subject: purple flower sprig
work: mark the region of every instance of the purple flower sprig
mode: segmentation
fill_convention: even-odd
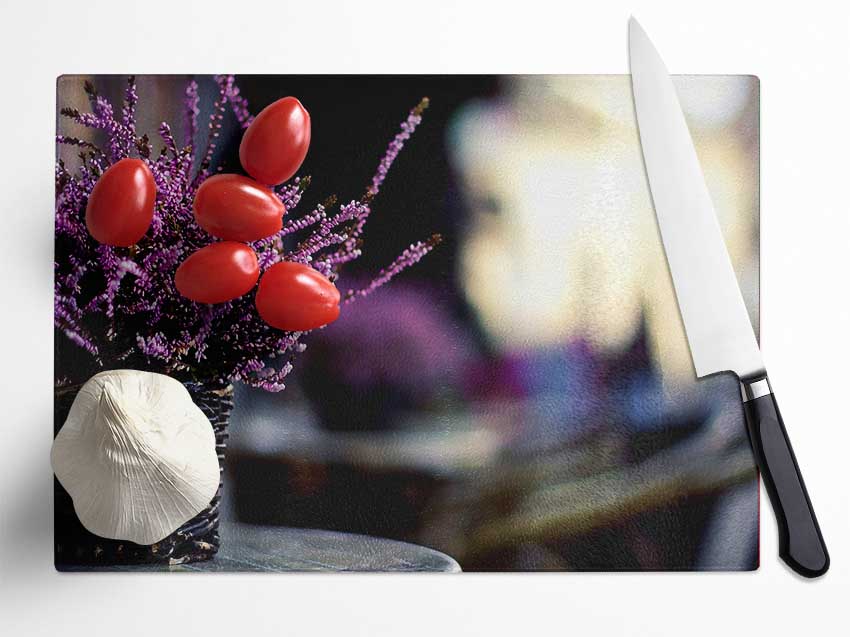
[[[401,130],[390,143],[367,190],[367,196],[372,197],[377,195],[386,178],[390,168],[405,144],[410,138],[422,120],[422,115],[429,105],[429,98],[424,97],[415,108],[411,110],[407,118],[401,125]]]
[[[382,269],[370,283],[362,288],[349,290],[345,295],[343,303],[348,304],[360,298],[366,297],[380,287],[386,284],[401,272],[415,264],[442,242],[442,235],[435,234],[426,241],[421,241],[411,245],[390,265]]]
[[[138,134],[136,114],[140,104],[135,79],[129,78],[119,112],[87,82],[85,87],[92,109],[89,113],[63,108],[60,113],[87,128],[101,131],[106,143],[101,148],[92,140],[57,134],[56,143],[78,149],[79,166],[72,172],[61,159],[56,163],[56,199],[55,324],[73,344],[88,352],[97,364],[145,367],[191,381],[222,383],[238,381],[270,391],[281,391],[295,355],[304,349],[302,332],[283,332],[266,325],[256,313],[253,293],[223,304],[201,305],[180,296],[174,285],[174,271],[188,255],[214,240],[194,222],[192,203],[199,184],[222,167],[213,165],[216,147],[227,132],[226,117],[229,110],[239,129],[247,128],[253,117],[232,76],[216,76],[218,91],[203,136],[199,118],[200,109],[199,85],[192,79],[183,93],[183,120],[177,133],[164,121],[155,135],[163,145],[157,155],[147,134]],[[385,152],[363,198],[339,205],[331,198],[303,215],[294,213],[311,181],[309,177],[296,178],[274,190],[288,211],[281,232],[253,244],[263,272],[280,261],[298,261],[309,265],[336,282],[340,267],[360,256],[363,233],[374,201],[397,155],[421,121],[427,98],[410,112]],[[129,156],[140,157],[152,171],[157,189],[154,218],[148,234],[134,247],[122,248],[99,245],[88,233],[84,222],[86,204],[99,177],[114,163]],[[366,296],[423,257],[440,240],[436,237],[412,245],[361,290],[349,292],[345,302]]]

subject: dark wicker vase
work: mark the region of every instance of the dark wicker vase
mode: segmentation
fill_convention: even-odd
[[[99,537],[86,530],[79,521],[73,507],[72,499],[54,476],[54,540],[56,569],[73,570],[77,567],[115,566],[137,564],[172,565],[211,559],[217,553],[220,544],[219,519],[222,485],[221,479],[215,496],[206,508],[166,538],[150,546]],[[187,382],[186,386],[195,402],[209,419],[214,429],[220,472],[222,472],[228,433],[228,424],[233,405],[233,386],[213,388],[203,384]],[[81,385],[55,387],[54,406],[54,436],[63,425]]]

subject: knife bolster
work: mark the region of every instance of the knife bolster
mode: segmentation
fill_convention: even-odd
[[[765,377],[755,380],[742,380],[740,384],[743,402],[745,403],[773,393],[767,377]]]

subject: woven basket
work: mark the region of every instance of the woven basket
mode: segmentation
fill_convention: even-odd
[[[83,527],[76,515],[71,498],[54,476],[54,506],[55,514],[54,531],[55,563],[58,570],[73,570],[75,566],[110,566],[134,564],[160,564],[173,565],[212,559],[220,546],[219,519],[222,485],[220,476],[218,491],[206,508],[166,538],[150,546],[136,544],[132,542],[108,539],[94,535]],[[221,476],[222,472],[228,435],[228,425],[233,406],[233,386],[211,388],[202,384],[191,383],[186,386],[193,400],[209,419],[214,431]],[[54,394],[54,435],[62,428],[81,385],[56,387]]]

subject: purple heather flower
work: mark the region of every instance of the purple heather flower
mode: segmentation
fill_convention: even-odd
[[[184,146],[194,146],[194,138],[198,128],[198,116],[200,112],[199,105],[198,85],[193,79],[187,86],[185,91],[184,112]]]
[[[225,94],[231,105],[231,108],[237,121],[242,129],[246,129],[253,121],[254,117],[249,111],[247,100],[240,95],[240,91],[233,81],[232,76],[217,76],[216,80],[226,88]]]
[[[345,297],[344,303],[348,304],[359,298],[367,296],[388,282],[398,274],[419,261],[442,241],[442,236],[434,235],[427,241],[421,241],[411,245],[389,266],[381,270],[371,282],[363,288],[355,290],[349,290]]]
[[[199,86],[193,79],[184,90],[183,144],[178,144],[171,126],[164,121],[156,131],[164,147],[156,156],[147,134],[138,135],[136,117],[139,99],[134,78],[129,78],[120,114],[87,83],[92,113],[63,108],[60,113],[86,127],[103,131],[106,140],[103,148],[88,140],[57,134],[56,143],[77,148],[81,165],[72,173],[60,159],[56,166],[56,200],[55,325],[76,345],[91,353],[97,362],[118,361],[125,365],[147,366],[187,381],[220,382],[235,380],[271,391],[281,391],[295,355],[304,350],[303,333],[277,331],[263,322],[254,308],[253,294],[213,306],[194,303],[178,294],[173,279],[176,268],[189,254],[213,241],[194,221],[192,203],[199,184],[221,167],[212,165],[228,108],[241,129],[251,124],[252,115],[232,76],[217,76],[218,93],[207,124],[207,136],[199,149],[194,142],[199,133]],[[364,198],[338,207],[332,199],[301,216],[292,215],[310,182],[310,177],[296,178],[275,190],[287,209],[287,218],[280,233],[254,243],[262,271],[283,260],[306,262],[332,280],[336,280],[340,266],[360,256],[360,239],[371,211],[371,204],[396,156],[419,122],[428,100],[423,100],[401,125],[401,131],[389,145]],[[100,245],[88,234],[84,219],[87,201],[98,179],[109,166],[127,156],[138,156],[151,168],[157,188],[156,208],[150,231],[136,246],[125,248]],[[438,239],[414,244],[363,289],[349,293],[348,300],[368,295],[432,249]]]
[[[403,147],[405,142],[411,137],[417,126],[421,123],[423,111],[428,107],[429,102],[428,98],[423,98],[417,106],[411,110],[406,121],[401,124],[401,130],[390,143],[385,154],[378,167],[376,174],[373,176],[371,185],[368,190],[368,194],[371,196],[377,195],[386,177],[391,166]]]
[[[304,190],[306,189],[310,182],[309,177],[304,178],[296,177],[290,182],[280,187],[277,194],[284,205],[286,209],[287,213],[291,213],[299,203]]]

